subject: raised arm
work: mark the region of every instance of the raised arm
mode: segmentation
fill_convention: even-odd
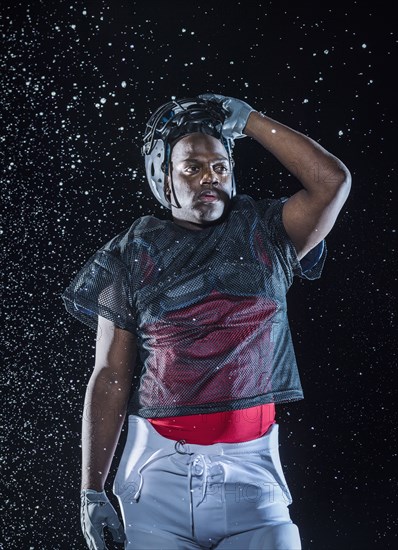
[[[283,221],[285,228],[295,247],[299,258],[303,257],[325,237],[332,228],[341,209],[348,196],[351,184],[351,179],[349,171],[343,163],[310,138],[253,110],[248,118],[243,132],[257,141],[276,157],[300,182],[304,187],[286,201],[283,208]]]
[[[303,188],[288,199],[283,205],[283,224],[296,249],[299,259],[303,257],[327,235],[333,226],[339,213],[347,198],[351,184],[351,176],[346,166],[338,159],[310,138],[258,112],[245,102],[238,99],[215,94],[201,94],[202,98],[222,104],[227,112],[222,131],[224,138],[233,140],[247,136],[254,138],[279,160],[283,166],[301,181]]]

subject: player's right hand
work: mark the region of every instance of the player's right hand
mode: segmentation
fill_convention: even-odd
[[[222,105],[228,113],[223,125],[222,133],[225,138],[236,140],[235,139],[246,137],[244,131],[249,115],[255,110],[250,105],[243,101],[238,99],[217,94],[210,94],[203,94],[199,95],[200,98],[216,102]]]
[[[90,550],[106,550],[107,548],[105,544],[103,531],[106,526],[109,529],[115,542],[123,543],[126,538],[123,527],[114,508],[107,497],[104,491],[99,492],[89,489],[81,490],[81,526],[87,545]]]

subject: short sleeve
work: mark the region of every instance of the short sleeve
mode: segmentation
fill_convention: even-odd
[[[111,321],[117,326],[135,333],[135,315],[132,307],[130,279],[128,266],[112,251],[101,249],[92,256],[75,277],[61,296],[68,312],[91,328],[97,330],[98,316],[102,316]]]
[[[322,241],[300,260],[299,260],[294,246],[284,227],[282,219],[282,213],[283,205],[287,198],[283,197],[282,199],[258,201],[256,206],[267,229],[269,235],[275,247],[280,260],[285,264],[285,269],[288,279],[290,274],[306,279],[311,280],[320,278],[323,268],[327,253],[326,242]]]
[[[320,277],[327,254],[325,241],[323,240],[315,247],[306,254],[300,261],[301,275],[299,274],[301,277],[309,279],[316,279]]]

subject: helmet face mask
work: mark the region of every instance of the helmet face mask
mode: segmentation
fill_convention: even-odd
[[[186,98],[188,99],[175,100],[161,106],[151,117],[147,124],[144,136],[144,144],[142,148],[142,153],[145,158],[145,168],[148,181],[152,192],[158,201],[165,207],[170,209],[171,205],[164,192],[166,176],[168,172],[172,147],[176,141],[186,135],[199,132],[211,135],[222,142],[227,152],[232,167],[233,166],[232,151],[234,143],[232,139],[225,139],[222,135],[222,127],[228,112],[219,103],[201,98]],[[232,195],[236,193],[234,177],[232,172]]]

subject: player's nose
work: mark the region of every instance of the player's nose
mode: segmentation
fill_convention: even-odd
[[[218,174],[214,171],[210,165],[205,165],[207,166],[203,167],[202,176],[200,181],[201,185],[207,184],[211,184],[215,185],[219,183],[219,179]]]

